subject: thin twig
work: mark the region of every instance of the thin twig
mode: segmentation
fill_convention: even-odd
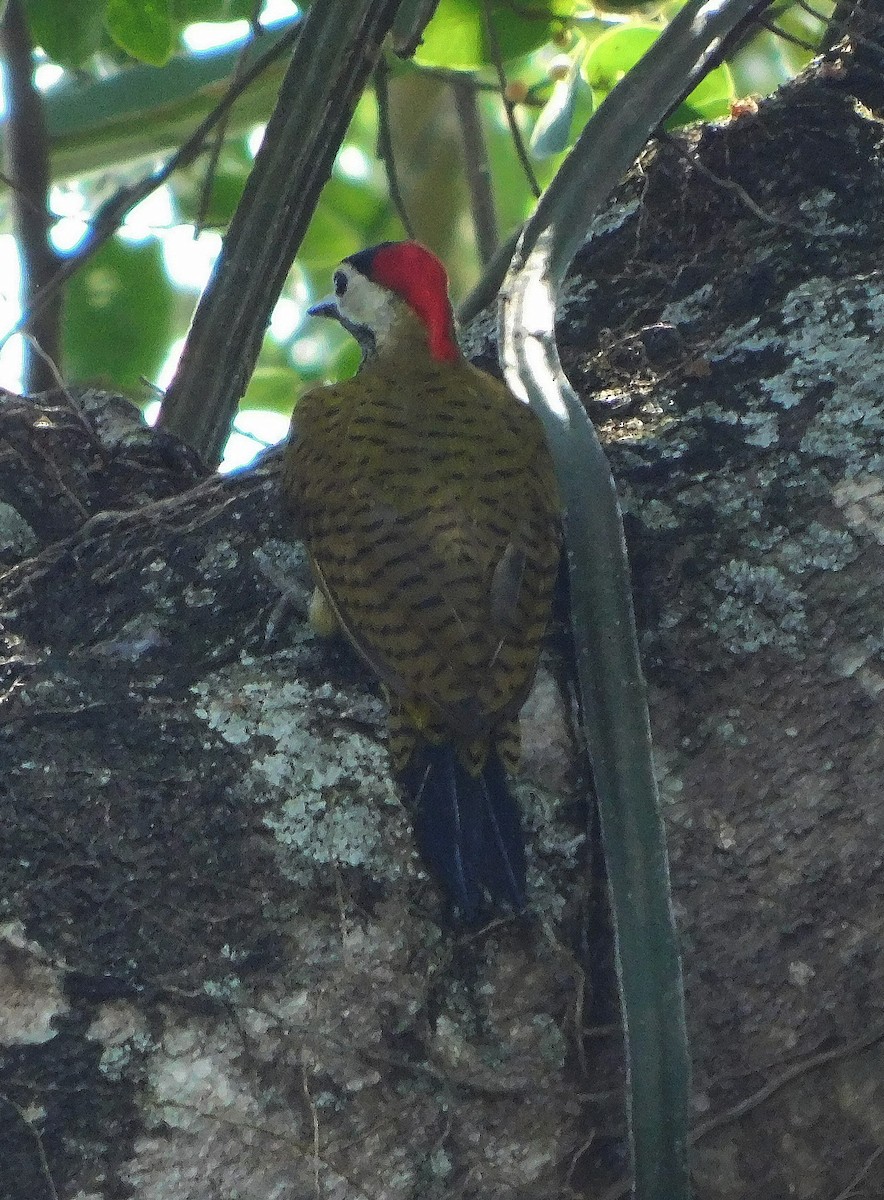
[[[509,268],[515,249],[524,227],[519,224],[497,249],[494,255],[484,268],[482,276],[458,308],[457,316],[461,324],[466,324],[485,308],[494,302]]]
[[[195,240],[205,229],[206,216],[209,210],[214,183],[217,173],[218,164],[223,147],[230,115],[229,110],[221,120],[213,133],[208,155],[208,160],[201,184],[194,224],[193,236]],[[241,57],[237,62],[237,70],[242,62]]]
[[[194,224],[194,238],[205,228],[206,215],[209,209],[214,182],[229,123],[230,109],[229,108],[218,123],[213,133],[209,156],[201,187],[196,217]],[[252,31],[252,39],[244,44],[238,56],[230,81],[230,88],[234,88],[243,76],[249,54],[255,42],[264,32],[258,19],[260,10],[258,0],[256,0],[250,19],[250,24]]]
[[[493,25],[488,0],[482,0],[482,15],[484,28],[492,61],[498,78],[498,87],[516,152],[530,189],[535,198],[539,198],[541,190],[528,155],[527,149],[515,116],[515,105],[507,96],[508,82],[506,76],[500,44],[496,30]]]
[[[301,1069],[302,1073],[302,1091],[309,1111],[311,1115],[313,1135],[314,1192],[317,1197],[321,1197],[322,1191],[320,1181],[321,1149],[319,1120],[316,1105],[311,1095],[306,1064],[302,1063]]]
[[[884,1023],[863,1036],[836,1048],[815,1054],[789,1067],[754,1092],[729,1108],[694,1127],[689,1134],[689,1145],[693,1145],[713,1131],[737,1121],[761,1105],[784,1086],[805,1074],[835,1061],[853,1056],[884,1040]],[[619,1200],[629,1192],[632,1180],[626,1179],[620,1181],[603,1193],[602,1200]],[[845,1200],[844,1193],[835,1200]]]
[[[96,449],[101,457],[105,456],[101,440],[86,415],[80,402],[76,399],[66,383],[57,364],[49,357],[43,349],[30,334],[24,332],[23,336],[29,344],[34,354],[38,356],[45,364],[52,376],[55,384],[65,397],[69,409],[76,420],[82,427],[91,443]],[[89,515],[72,493],[71,497],[80,508],[84,516]]]
[[[167,181],[176,170],[189,165],[202,153],[207,135],[223,119],[242,93],[278,58],[289,49],[301,31],[299,23],[289,30],[250,67],[236,84],[231,86],[216,106],[200,123],[191,135],[160,169],[133,184],[123,186],[95,211],[89,223],[91,232],[78,251],[63,262],[15,324],[0,339],[0,349],[12,337],[21,332],[57,294],[60,289],[118,230],[129,211]]]
[[[825,25],[828,19],[825,15],[814,8],[805,0],[794,0],[797,6],[813,18]]]
[[[819,51],[830,51],[836,42],[847,36],[855,43],[862,46],[880,57],[884,54],[881,46],[866,35],[879,34],[882,28],[882,18],[869,7],[864,6],[856,0],[837,0],[832,14],[821,37]]]
[[[412,62],[408,64],[408,70],[420,76],[437,80],[446,83],[452,83],[457,76],[463,75],[462,71],[444,67]],[[493,80],[485,79],[475,76],[469,76],[472,87],[478,92],[492,93],[499,96],[501,88],[499,78]],[[539,99],[529,95],[521,103],[527,107],[542,108],[544,102]]]
[[[480,260],[484,266],[491,260],[499,242],[499,236],[489,161],[476,93],[469,79],[462,75],[452,81],[451,88],[460,129],[471,212]]]
[[[732,193],[757,217],[766,224],[791,229],[810,237],[825,236],[825,230],[817,230],[801,222],[777,216],[761,208],[745,189],[734,180],[725,178],[715,173],[695,155],[690,152],[678,139],[661,128],[656,135],[658,141],[667,144],[694,169],[721,189]]]
[[[834,1200],[850,1200],[858,1194],[857,1189],[860,1183],[867,1177],[875,1163],[884,1155],[884,1146],[879,1146],[867,1159],[863,1166],[851,1180],[845,1189],[838,1193]]]
[[[51,1200],[59,1200],[58,1192],[51,1173],[40,1132],[29,1118],[23,1109],[5,1093],[0,1093],[0,1099],[8,1105],[16,1114],[32,1135],[36,1146],[41,1169]],[[10,8],[15,6],[16,0],[10,0]]]
[[[177,436],[214,466],[219,460],[238,406],[259,355],[267,325],[353,115],[402,0],[349,0],[349,4],[319,3],[306,7],[302,30],[283,79],[276,104],[242,196],[224,238],[212,275],[197,305],[182,354],[159,413],[157,426]]]
[[[26,191],[25,186],[4,172],[0,172],[0,183],[18,196],[23,205],[27,205],[34,214],[41,214],[45,212],[49,222],[53,222],[61,218],[51,210],[42,206]]]
[[[48,353],[43,349],[33,334],[24,331],[23,336],[33,354],[37,356],[44,365],[52,380],[52,384],[64,392],[70,402],[76,407],[58,366]],[[81,418],[92,433],[93,432],[84,417]]]
[[[22,309],[31,311],[23,327],[29,332],[29,346],[40,345],[50,360],[59,360],[61,306],[57,297],[50,306],[46,293],[59,266],[59,260],[49,241],[48,195],[50,183],[48,139],[42,99],[33,82],[33,49],[21,0],[10,0],[0,27],[0,38],[6,70],[6,96],[8,112],[4,142],[4,156],[7,174],[13,182],[12,205],[16,237],[21,263],[20,299]],[[30,349],[24,356],[24,392],[35,393],[51,388],[54,380],[43,359]],[[39,297],[43,302],[38,310],[35,303]]]
[[[755,17],[755,23],[783,40],[811,53],[812,54],[817,52],[818,47],[788,32],[762,16]]]
[[[153,231],[167,231],[184,227],[185,225],[189,226],[193,223],[182,219],[178,221],[146,222],[141,223],[143,228]],[[35,205],[27,196],[22,193],[18,185],[4,173],[0,170],[0,183],[13,191],[19,191],[22,196],[22,202],[28,204],[36,210],[39,206]],[[96,215],[90,216],[78,214],[75,219],[87,229],[91,229],[97,224]],[[67,218],[70,214],[57,213],[53,208],[49,207],[46,212],[50,223],[54,223]],[[205,228],[212,228],[215,226],[209,225]]]
[[[572,1180],[580,1161],[588,1152],[592,1146],[595,1140],[596,1134],[596,1130],[591,1130],[588,1136],[581,1145],[574,1150],[571,1156],[571,1160],[563,1181],[563,1189],[570,1194],[575,1194],[572,1190]]]
[[[409,217],[402,192],[395,158],[390,117],[389,84],[389,67],[383,55],[379,59],[374,75],[374,83],[378,112],[377,154],[383,165],[386,176],[389,196],[394,209],[408,237],[414,239],[414,228]]]
[[[791,1066],[750,1095],[730,1108],[695,1127],[691,1132],[690,1141],[693,1145],[714,1130],[738,1120],[760,1105],[789,1082],[834,1061],[850,1057],[884,1040],[884,1025],[879,1025],[870,1032],[839,1047],[818,1053]]]

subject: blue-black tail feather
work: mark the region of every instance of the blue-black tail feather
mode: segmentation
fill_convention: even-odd
[[[476,920],[486,891],[493,899],[507,902],[520,912],[526,905],[526,871],[524,842],[519,811],[496,752],[491,750],[481,776],[473,776],[461,763],[453,744],[425,745],[416,750],[400,779],[412,802],[415,835],[422,858],[466,921]]]

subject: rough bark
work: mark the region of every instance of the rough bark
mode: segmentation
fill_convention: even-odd
[[[622,1078],[602,888],[589,886],[579,776],[553,655],[526,717],[529,751],[520,789],[531,839],[532,916],[468,934],[445,926],[385,769],[382,708],[372,682],[345,647],[321,644],[277,609],[304,569],[277,516],[275,457],[234,478],[197,480],[194,462],[170,440],[140,429],[120,401],[92,394],[0,403],[0,591],[3,614],[0,1008],[0,1195],[12,1198],[392,1197],[557,1197],[596,1194],[623,1173]],[[695,1066],[695,1189],[701,1200],[878,1195],[884,1186],[882,898],[884,426],[884,97],[881,50],[858,41],[755,110],[649,150],[600,220],[562,299],[563,359],[605,437],[625,504],[684,958]],[[481,320],[470,333],[476,353],[490,355]]]

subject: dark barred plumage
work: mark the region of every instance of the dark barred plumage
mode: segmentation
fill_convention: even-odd
[[[423,855],[467,919],[478,913],[483,889],[521,909],[524,904],[524,856],[518,811],[503,774],[517,759],[516,718],[533,679],[548,618],[559,553],[558,502],[552,468],[538,420],[502,384],[462,360],[440,361],[428,352],[424,327],[399,300],[395,332],[353,380],[308,392],[296,406],[284,474],[285,502],[308,548],[319,588],[350,640],[381,679],[391,702],[391,763],[412,802],[416,832]]]

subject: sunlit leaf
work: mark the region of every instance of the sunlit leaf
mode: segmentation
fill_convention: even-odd
[[[805,66],[811,56],[809,52],[788,42],[769,30],[762,29],[749,42],[737,51],[730,63],[737,95],[766,95],[772,92]],[[778,20],[777,24],[786,27],[790,24],[786,19],[792,12],[791,7]],[[807,40],[809,31],[803,30],[803,35]]]
[[[596,39],[592,44],[584,60],[583,72],[596,97],[597,102],[601,102],[608,93],[639,60],[656,40],[662,30],[658,26],[634,25],[615,28]],[[734,94],[733,82],[726,64],[711,71],[667,122],[668,128],[700,119],[706,119],[726,114]]]
[[[701,120],[713,120],[729,113],[731,103],[736,94],[731,73],[726,64],[722,64],[705,77],[667,122],[667,127],[673,127]]]
[[[387,203],[384,191],[378,189],[372,181],[356,181],[334,174],[326,185],[322,195],[322,207],[335,214],[338,219],[360,228],[370,228],[384,212]]]
[[[74,380],[87,381],[98,380],[126,391],[143,391],[141,379],[155,376],[165,357],[171,337],[172,293],[164,272],[161,248],[156,240],[133,246],[115,238],[106,244],[71,280],[66,295],[64,334],[66,374]]]
[[[176,196],[181,217],[186,221],[196,222],[199,218],[203,227],[223,230],[227,226],[240,199],[253,164],[243,142],[235,142],[224,146],[212,174],[207,196],[206,159],[200,159],[194,167],[179,176]]]
[[[584,92],[583,118],[581,125],[590,116],[594,106],[592,93],[582,78],[578,63],[574,63],[566,78],[555,81],[549,99],[539,115],[531,138],[530,147],[535,157],[544,158],[557,154],[566,149],[573,139],[573,128],[580,92]]]
[[[311,222],[298,253],[298,263],[305,267],[323,267],[331,270],[339,261],[363,247],[358,228],[340,214],[320,205]]]
[[[225,22],[251,18],[255,7],[254,0],[171,0],[171,17],[179,26],[197,22]]]
[[[109,33],[115,42],[131,56],[150,65],[159,66],[165,64],[172,54],[175,44],[174,31],[169,0],[107,0],[106,22]]]
[[[329,374],[336,379],[343,379],[352,377],[356,373],[361,361],[361,352],[357,344],[352,338],[348,338],[335,356]]]
[[[603,34],[592,43],[583,63],[584,76],[600,100],[613,88],[644,54],[658,37],[661,30],[656,26],[631,25],[616,27]]]
[[[490,7],[510,82],[522,87],[529,102],[515,110],[526,136],[534,129],[535,174],[544,187],[593,109],[593,90],[586,84],[550,80],[552,42],[560,55],[578,55],[571,37],[571,18],[582,42],[603,46],[581,62],[599,100],[651,43],[681,0],[668,0],[638,27],[612,23],[583,0],[491,0]],[[152,375],[173,340],[185,336],[193,298],[175,292],[155,268],[153,247],[123,245],[97,259],[72,286],[67,308],[68,359],[73,377],[106,379],[137,390],[139,374]],[[98,47],[103,67],[131,68],[130,55],[162,62],[187,23],[248,18],[254,0],[22,0],[34,38],[52,59],[68,66],[82,65]],[[329,292],[334,265],[348,253],[405,234],[389,202],[386,176],[376,157],[377,104],[370,88],[361,100],[347,134],[345,144],[298,259],[296,303]],[[478,273],[472,238],[460,235],[468,220],[459,141],[454,133],[450,157],[443,156],[445,116],[427,125],[424,116],[445,110],[445,86],[437,83],[435,97],[412,88],[393,114],[397,166],[412,219],[418,218],[421,236],[443,253],[453,274],[455,300],[463,295]],[[297,390],[331,376],[352,374],[360,357],[357,346],[335,322],[310,320],[297,333],[303,362],[290,342],[266,338],[252,403],[283,412]],[[484,0],[442,0],[417,57],[423,62],[466,69],[485,68],[485,78],[492,78],[482,13]],[[501,234],[505,236],[528,215],[534,204],[495,93],[479,94]],[[735,56],[740,94],[770,91],[806,59],[806,53],[764,31]],[[253,161],[243,148],[242,128],[221,152],[203,223],[211,228],[227,227]],[[733,88],[726,68],[709,78],[676,113],[670,123],[727,112]],[[209,156],[204,156],[171,180],[176,213],[185,221],[196,219]],[[132,73],[150,75],[143,116],[136,108],[132,126],[162,126],[168,93],[165,71]],[[811,37],[820,24],[792,4],[778,13],[778,20],[798,36]],[[392,91],[409,75],[426,77],[409,66],[394,66]],[[196,124],[198,113],[180,122],[174,141],[179,143]],[[108,177],[122,161],[113,146],[108,152]],[[96,303],[102,289],[113,297],[107,309]],[[113,106],[100,116],[114,120]],[[607,9],[622,0],[601,0]],[[111,43],[105,16],[116,40]]]
[[[486,35],[483,0],[441,0],[436,13],[424,32],[422,44],[416,49],[415,58],[419,63],[459,69],[472,69],[493,61],[493,55]],[[505,61],[527,53],[552,40],[562,27],[562,21],[572,17],[578,6],[576,0],[534,0],[523,6],[500,0],[489,0],[490,17],[502,57]]]
[[[302,387],[300,378],[293,368],[281,366],[265,366],[259,365],[253,374],[242,402],[244,408],[268,410],[288,415],[291,411],[298,393]]]
[[[32,38],[54,62],[67,67],[80,67],[99,46],[104,28],[105,12],[105,0],[97,0],[87,3],[82,0],[25,0],[24,10]]]
[[[486,127],[486,139],[501,235],[506,237],[515,226],[525,219],[534,202],[529,189],[523,168],[514,151],[509,130],[499,121],[488,120]],[[493,112],[493,101],[486,97],[482,108],[489,113]]]
[[[628,14],[634,17],[641,15],[648,17],[659,14],[661,7],[661,0],[594,0],[593,9],[600,13],[607,13]]]

